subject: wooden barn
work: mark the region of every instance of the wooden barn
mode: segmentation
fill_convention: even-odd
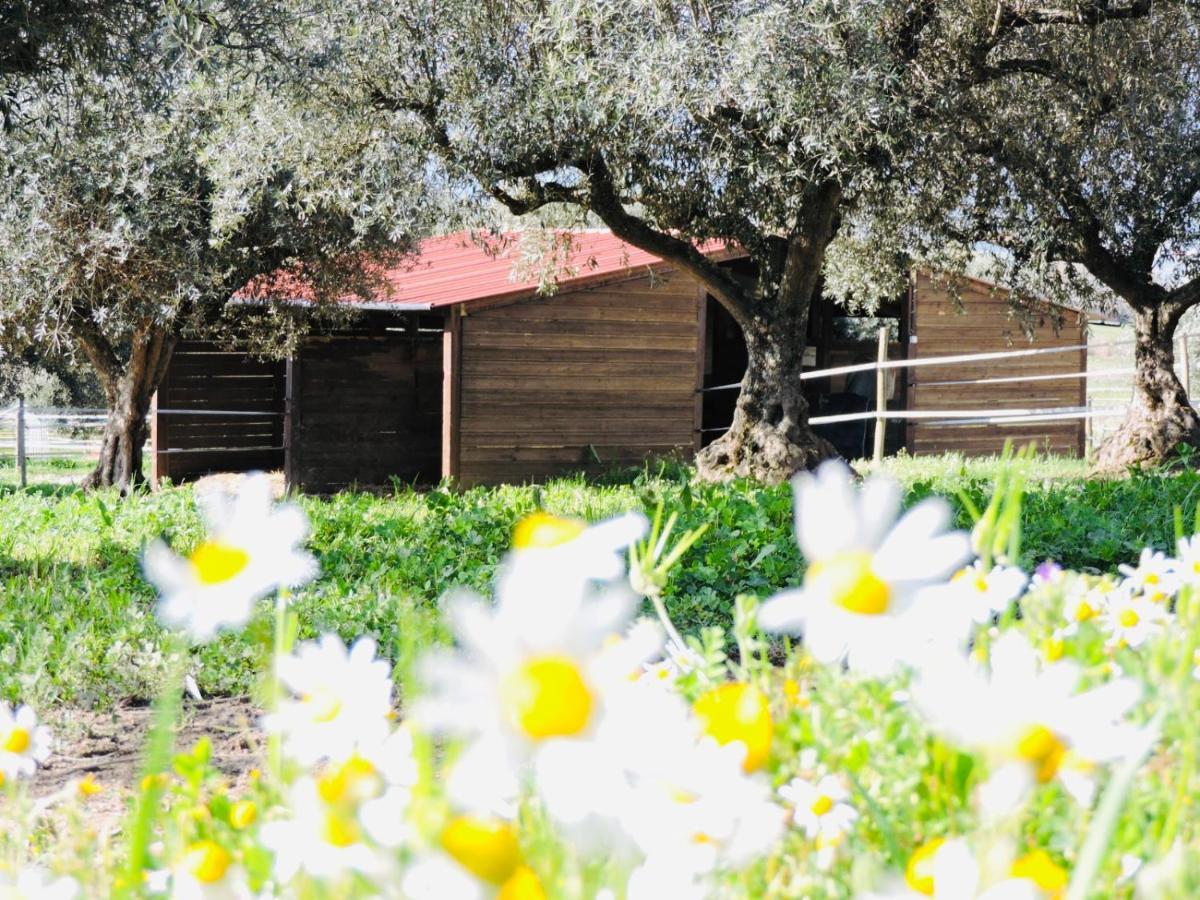
[[[181,341],[152,408],[152,476],[181,482],[215,471],[284,469],[290,484],[313,493],[402,483],[427,484],[448,476],[465,485],[536,480],[570,472],[632,465],[653,457],[690,454],[728,427],[736,390],[710,390],[739,380],[746,360],[739,332],[728,316],[689,276],[602,231],[575,233],[555,266],[555,292],[544,293],[519,241],[454,235],[427,240],[419,257],[389,273],[387,292],[362,307],[351,328],[309,337],[290,361],[267,361],[205,342]],[[908,295],[885,302],[871,318],[849,316],[825,301],[813,309],[807,367],[824,368],[873,360],[878,326],[886,323],[894,335],[889,356],[901,358],[1084,343],[1081,316],[1068,310],[1065,325],[1038,324],[1032,344],[1008,309],[1003,290],[970,281],[955,300],[926,276],[916,275]],[[1077,373],[1087,364],[1084,352],[904,370],[889,381],[889,409],[960,409],[1078,405],[1084,379],[1023,380],[1053,372]],[[1082,427],[1057,422],[1026,426],[944,425],[934,422],[889,425],[889,450],[997,452],[1007,435],[1065,452],[1082,452]],[[810,380],[813,415],[865,407],[861,380],[850,376]],[[831,438],[849,455],[859,455],[873,425],[857,422],[827,427]],[[713,247],[709,255],[752,276],[747,263],[734,249]],[[978,385],[985,376],[1018,379]]]

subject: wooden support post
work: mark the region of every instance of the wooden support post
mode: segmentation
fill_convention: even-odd
[[[152,490],[157,490],[164,475],[163,466],[164,461],[161,452],[164,447],[163,440],[162,427],[158,411],[159,393],[161,387],[152,394],[149,414],[150,424],[150,486]]]
[[[443,479],[459,478],[460,470],[461,371],[462,341],[462,313],[460,307],[452,306],[446,311],[443,329],[443,343],[442,360],[443,372],[442,385],[443,391],[442,406],[441,475]]]
[[[693,451],[697,453],[703,448],[703,421],[704,395],[703,391],[707,366],[707,357],[709,349],[707,334],[707,290],[702,286],[698,288],[697,309],[696,354],[696,389],[693,413]]]
[[[19,396],[16,423],[16,461],[19,474],[19,483],[22,488],[27,487],[27,472],[25,422],[25,402],[23,396]]]
[[[887,399],[886,394],[886,374],[882,364],[888,360],[888,329],[885,325],[879,329],[877,366],[876,371],[876,412],[873,460],[877,463],[883,460],[885,444]]]
[[[301,412],[300,401],[300,351],[298,347],[295,356],[287,358],[285,365],[285,389],[283,435],[285,491],[289,493],[300,488],[299,479],[299,437]]]

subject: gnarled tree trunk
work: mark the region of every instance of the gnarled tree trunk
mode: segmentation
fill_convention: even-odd
[[[1133,465],[1157,463],[1169,459],[1182,443],[1200,447],[1200,417],[1192,407],[1174,370],[1173,336],[1180,312],[1155,306],[1135,307],[1135,368],[1133,396],[1125,418],[1115,432],[1106,439],[1097,452],[1096,467],[1103,470],[1120,470]]]
[[[709,481],[732,477],[749,477],[772,483],[783,481],[799,471],[810,469],[823,460],[838,455],[832,444],[814,433],[808,423],[809,407],[802,390],[801,374],[807,319],[807,309],[803,314],[787,313],[771,317],[759,313],[742,325],[748,359],[730,430],[696,455],[698,474]]]
[[[122,360],[105,339],[93,330],[79,334],[80,344],[95,367],[105,391],[108,409],[96,468],[82,480],[82,488],[117,487],[124,496],[146,481],[143,470],[143,448],[149,433],[148,414],[153,394],[164,377],[177,339],[156,325],[146,325],[134,331],[128,360]]]

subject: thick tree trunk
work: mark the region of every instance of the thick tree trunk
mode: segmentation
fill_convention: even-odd
[[[116,356],[107,345],[95,345],[95,334],[80,340],[96,368],[106,393],[108,411],[96,467],[82,482],[82,488],[117,487],[124,497],[146,480],[143,470],[143,448],[149,433],[148,414],[153,394],[164,377],[176,340],[156,326],[135,331],[129,361],[123,365],[113,365]]]
[[[743,378],[732,425],[728,432],[699,453],[696,461],[699,475],[709,481],[734,477],[749,477],[776,484],[837,454],[832,444],[816,435],[808,424],[809,407],[802,390],[801,374],[808,311],[806,306],[802,313],[772,317],[758,315],[742,325],[748,354],[748,365]]]
[[[1181,444],[1200,446],[1200,418],[1190,404],[1180,381],[1174,371],[1173,337],[1178,315],[1169,315],[1159,304],[1135,309],[1135,368],[1133,396],[1127,414],[1118,429],[1103,442],[1097,453],[1096,468],[1104,470],[1122,470],[1132,465],[1157,463],[1170,459]]]

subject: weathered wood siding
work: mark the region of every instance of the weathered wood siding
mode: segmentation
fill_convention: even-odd
[[[169,478],[177,484],[216,471],[272,470],[283,467],[284,362],[254,359],[243,351],[229,350],[210,342],[182,341],[176,347],[165,379],[157,393],[152,419],[151,474],[156,478]]]
[[[461,321],[461,351],[458,477],[465,484],[536,481],[558,474],[636,464],[649,457],[692,452],[698,432],[696,393],[701,352],[703,305],[697,283],[680,273],[665,273],[486,308],[468,309]]]
[[[419,330],[415,319],[366,317],[354,330],[307,338],[289,369],[289,451],[287,465],[289,483],[311,492],[328,493],[354,486],[370,488],[389,485],[394,477],[404,482],[428,484],[439,480],[441,463],[442,339],[439,320],[426,321]]]
[[[1010,311],[1005,291],[971,280],[960,289],[960,307],[946,290],[922,272],[915,277],[910,326],[917,342],[909,344],[909,358],[914,358],[1081,345],[1087,340],[1081,314],[1064,309],[1058,331],[1049,313],[1038,317],[1031,342],[1016,314]],[[978,362],[908,368],[909,410],[989,410],[1077,407],[1085,404],[1085,378],[1017,381],[987,384],[938,385],[933,383],[1007,377],[1027,379],[1033,376],[1086,371],[1086,350]],[[1022,424],[992,424],[941,426],[915,421],[908,428],[908,451],[917,454],[957,451],[970,455],[998,453],[1008,438],[1018,445],[1036,441],[1041,450],[1077,455],[1083,454],[1085,430],[1084,419]]]

